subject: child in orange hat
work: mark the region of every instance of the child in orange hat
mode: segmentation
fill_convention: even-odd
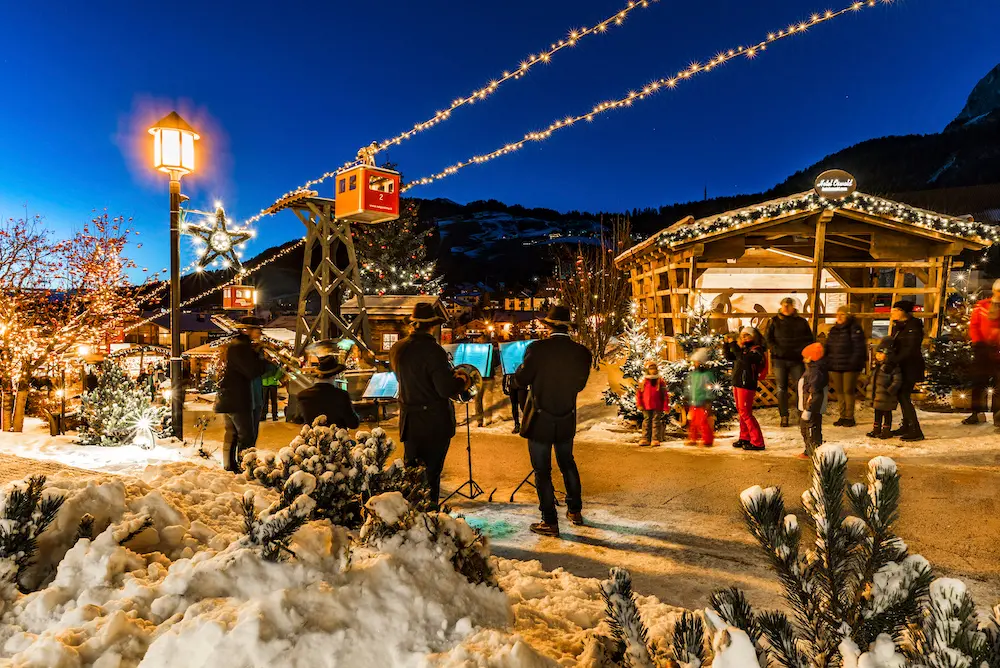
[[[798,386],[798,407],[801,412],[800,421],[800,429],[804,442],[804,451],[798,458],[811,459],[814,452],[822,443],[822,417],[827,405],[827,395],[829,380],[824,357],[825,352],[822,344],[817,342],[806,346],[802,353],[805,369]]]

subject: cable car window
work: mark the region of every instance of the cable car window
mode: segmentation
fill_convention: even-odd
[[[394,180],[377,174],[371,174],[369,177],[369,190],[387,193],[392,193],[394,190]]]
[[[346,190],[346,179],[342,178],[339,181],[338,193],[344,193]]]
[[[357,189],[357,175],[351,175],[349,178],[349,190],[353,191]]]

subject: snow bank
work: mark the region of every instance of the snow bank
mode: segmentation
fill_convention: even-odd
[[[460,657],[482,656],[481,665],[547,665],[535,651],[506,632],[513,621],[511,604],[499,588],[471,584],[452,564],[455,548],[446,540],[431,541],[422,523],[376,547],[350,544],[346,530],[314,521],[298,531],[291,545],[295,557],[283,563],[267,563],[238,539],[242,524],[240,503],[246,491],[254,490],[256,503],[266,507],[276,494],[225,472],[184,464],[147,468],[143,480],[101,474],[52,476],[48,488],[68,498],[56,521],[44,536],[33,581],[41,589],[8,602],[0,614],[0,656],[19,668],[125,667],[164,668],[348,665],[353,666],[418,666],[429,656],[440,655],[444,665],[472,665]],[[464,521],[441,515],[442,534],[474,540],[476,536]],[[80,520],[86,512],[94,516],[94,538],[76,538]],[[151,524],[123,544],[119,544],[148,518]],[[472,635],[479,636],[474,644],[455,650]]]

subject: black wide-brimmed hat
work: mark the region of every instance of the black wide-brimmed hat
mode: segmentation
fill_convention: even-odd
[[[328,356],[319,359],[317,366],[313,370],[313,375],[321,379],[329,378],[337,375],[343,372],[347,367],[333,356]]]
[[[444,322],[445,318],[440,313],[436,311],[433,304],[429,302],[419,302],[414,307],[413,312],[410,318],[410,322],[415,324],[424,323],[435,323]]]
[[[573,326],[571,312],[567,306],[556,305],[551,308],[543,321],[547,324],[554,327],[569,327]]]

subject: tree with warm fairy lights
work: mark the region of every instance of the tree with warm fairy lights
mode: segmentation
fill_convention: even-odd
[[[113,361],[105,361],[102,366],[97,389],[82,396],[80,442],[87,445],[116,446],[139,444],[151,445],[148,432],[162,433],[162,424],[169,412],[167,407],[153,405],[148,392],[135,381],[130,378],[122,366]]]
[[[31,378],[48,368],[74,363],[80,344],[92,345],[107,342],[137,315],[151,283],[135,286],[129,284],[127,272],[136,266],[123,255],[130,233],[129,220],[110,217],[104,213],[96,216],[69,240],[56,240],[42,227],[41,218],[10,219],[0,224],[0,387],[2,391],[2,430],[22,431]]]
[[[593,365],[597,370],[611,340],[622,328],[628,314],[630,286],[626,272],[615,264],[615,259],[632,245],[630,221],[626,218],[616,217],[607,228],[602,218],[599,234],[591,243],[581,243],[567,252],[566,264],[574,267],[570,273],[559,277],[559,300],[572,311],[580,342],[592,353]]]
[[[639,422],[643,416],[636,404],[636,389],[645,372],[645,366],[651,360],[662,366],[662,341],[658,338],[654,339],[648,335],[648,325],[646,319],[638,319],[633,315],[626,320],[625,331],[619,336],[624,352],[624,358],[621,364],[623,378],[620,392],[615,392],[611,387],[602,394],[608,406],[618,405],[618,415],[628,420]],[[637,305],[633,303],[632,314],[637,313]]]
[[[685,358],[670,362],[660,370],[668,385],[668,389],[671,399],[671,409],[670,418],[677,423],[684,423],[682,411],[687,410],[687,378],[693,367],[689,361],[691,354],[700,348],[709,349],[709,361],[701,367],[715,376],[715,383],[712,389],[715,395],[712,404],[712,415],[716,426],[724,426],[730,423],[737,415],[731,377],[732,364],[725,358],[723,350],[723,335],[714,332],[711,328],[711,312],[700,304],[687,312],[688,332],[675,335],[674,339],[684,352]]]
[[[976,295],[969,290],[967,278],[963,275],[958,275],[952,283],[956,290],[955,297],[946,312],[939,334],[924,351],[926,370],[924,387],[929,394],[938,398],[950,397],[953,391],[968,391],[972,387],[973,367],[973,348],[969,336],[969,326],[971,314],[976,304]]]
[[[433,232],[421,226],[418,216],[418,208],[415,203],[403,200],[401,204],[401,216],[395,221],[373,225],[358,225],[352,230],[363,289],[366,294],[439,294],[442,288],[442,279],[435,276],[436,262],[427,258],[427,241]]]

